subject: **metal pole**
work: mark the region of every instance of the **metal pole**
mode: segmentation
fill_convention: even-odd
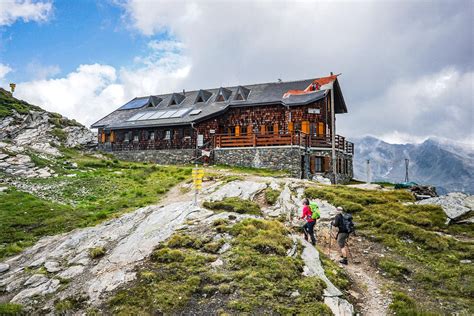
[[[331,89],[331,95],[330,93],[331,99],[331,132],[332,152],[332,167],[333,179],[334,179],[333,183],[337,185],[337,181],[336,172],[337,172],[336,165],[336,158],[335,137],[335,116],[334,95],[334,82],[333,85]]]
[[[370,159],[367,159],[367,163],[366,172],[367,179],[366,180],[367,184],[370,184],[371,182],[371,176],[370,163]]]
[[[405,161],[405,170],[406,168],[405,177],[405,182],[409,182],[408,167],[409,169],[409,159],[406,158]]]

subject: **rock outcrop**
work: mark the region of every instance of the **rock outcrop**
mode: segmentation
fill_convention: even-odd
[[[416,202],[418,204],[429,204],[438,205],[442,207],[448,218],[448,222],[454,221],[455,222],[470,213],[474,210],[474,196],[463,194],[465,193],[454,192],[447,195],[423,200]]]
[[[61,146],[68,147],[93,147],[96,143],[96,137],[90,130],[73,120],[68,119],[58,114],[47,112],[38,107],[30,105],[23,101],[15,99],[6,91],[0,89],[0,102],[3,107],[9,110],[10,114],[6,116],[0,117],[0,171],[15,177],[35,178],[33,177],[46,178],[55,174],[54,170],[45,166],[38,166],[32,158],[53,159],[62,155],[59,149]],[[21,109],[22,113],[17,112]]]

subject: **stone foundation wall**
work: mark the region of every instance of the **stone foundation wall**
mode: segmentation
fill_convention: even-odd
[[[300,178],[305,170],[301,170],[301,161],[304,154],[305,156],[305,150],[298,147],[252,147],[248,148],[222,148],[214,149],[213,163],[234,166],[261,168],[265,168],[275,170],[287,170],[293,177]],[[195,156],[195,149],[171,149],[169,150],[153,150],[131,151],[119,151],[111,152],[119,159],[124,160],[144,162],[154,162],[160,164],[188,164],[192,162]],[[348,183],[353,178],[353,165],[352,156],[337,152],[337,158],[343,157],[349,160],[349,170],[348,174],[336,174],[336,181],[340,184]],[[331,156],[331,150],[312,150],[306,154],[327,157]],[[325,177],[329,179],[333,179],[332,172],[315,174]],[[329,170],[333,170],[331,165]],[[307,175],[311,177],[316,175]]]
[[[286,170],[290,172],[293,177],[301,177],[301,156],[303,152],[299,148],[293,147],[280,148],[275,147],[260,148],[229,148],[225,149],[221,148],[214,150],[214,163],[246,167],[265,168],[276,170]]]
[[[170,150],[153,150],[131,151],[115,151],[111,153],[119,159],[124,160],[144,162],[152,162],[160,164],[189,164],[194,159],[195,149],[172,149]]]

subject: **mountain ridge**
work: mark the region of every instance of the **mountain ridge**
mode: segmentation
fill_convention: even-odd
[[[428,184],[436,186],[441,194],[457,191],[474,194],[474,175],[472,171],[474,167],[474,151],[467,144],[436,138],[428,138],[423,143],[391,144],[372,136],[366,136],[361,138],[354,138],[355,147],[354,162],[354,178],[366,181],[366,161],[370,158],[371,176],[373,181],[402,182],[405,177],[405,158],[409,159],[409,180],[422,184]]]

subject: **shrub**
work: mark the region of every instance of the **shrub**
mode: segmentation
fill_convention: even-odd
[[[249,214],[260,215],[261,211],[259,205],[252,201],[246,200],[241,199],[236,197],[231,197],[221,200],[223,201],[207,202],[203,202],[203,206],[209,209],[219,211],[225,211],[234,212],[242,214]]]
[[[220,293],[225,294],[231,294],[232,292],[232,287],[228,284],[222,284],[220,285],[219,285],[218,289]]]
[[[213,241],[208,243],[204,245],[203,250],[210,253],[216,254],[225,242],[223,239],[219,239],[218,241]]]
[[[95,259],[103,256],[104,254],[105,256],[106,251],[104,247],[93,247],[95,248],[90,248],[88,254],[89,252],[89,256],[91,259]]]
[[[6,315],[4,316],[13,315],[22,315],[24,314],[23,310],[23,306],[19,304],[9,303],[0,303],[0,315]]]
[[[154,251],[152,254],[152,259],[155,261],[163,263],[177,262],[181,262],[184,261],[185,257],[184,253],[181,251],[168,248],[162,248],[164,249],[159,249]]]
[[[198,249],[202,247],[203,243],[201,239],[196,237],[192,237],[186,234],[182,234],[176,233],[171,236],[171,237],[167,242],[167,246],[170,248],[191,248]]]
[[[267,188],[264,192],[266,202],[270,205],[274,205],[280,195],[281,191],[272,189],[271,188]]]

